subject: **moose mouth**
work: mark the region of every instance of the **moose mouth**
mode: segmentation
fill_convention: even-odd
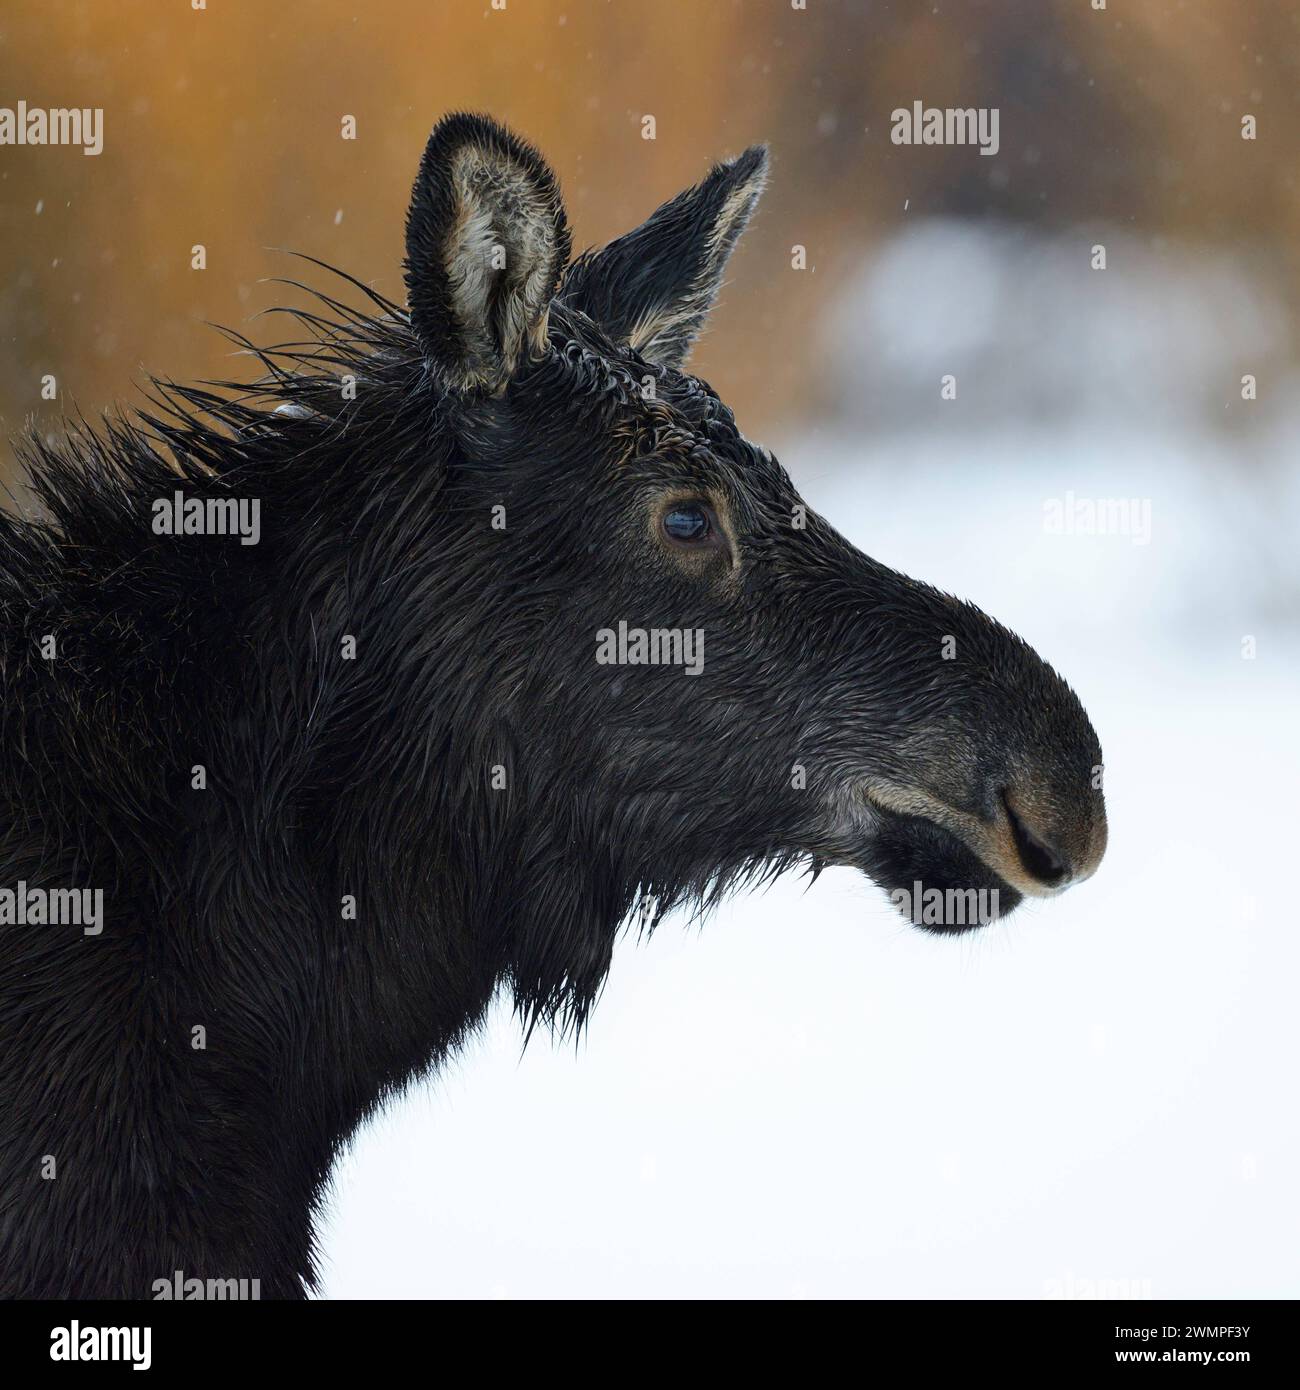
[[[843,859],[884,889],[894,906],[914,925],[937,934],[961,934],[1008,916],[1027,896],[972,847],[967,838],[928,815],[899,809],[894,803],[901,798],[871,789],[860,793],[866,834]],[[1033,854],[1033,847],[1022,840],[1014,814],[1008,805],[1000,818],[1011,830],[1017,850]]]

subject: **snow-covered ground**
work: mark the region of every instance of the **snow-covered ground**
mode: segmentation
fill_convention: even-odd
[[[362,1132],[337,1175],[337,1198],[322,1229],[327,1296],[686,1296],[1159,1297],[1300,1296],[1300,1123],[1296,1102],[1300,925],[1293,879],[1300,777],[1300,643],[1297,639],[1300,425],[1276,380],[1245,433],[1216,427],[1214,392],[1232,400],[1243,364],[1279,348],[1280,328],[1257,284],[1221,264],[1201,273],[1110,237],[1118,279],[1087,281],[1072,247],[926,226],[900,239],[849,301],[840,332],[861,335],[850,366],[878,383],[874,398],[854,401],[850,380],[837,432],[802,433],[779,450],[808,500],[869,554],[977,602],[1021,633],[1075,685],[1104,743],[1111,847],[1094,880],[969,938],[936,941],[909,928],[866,881],[846,870],[735,899],[700,931],[668,922],[648,945],[627,941],[579,1050],[536,1039],[525,1054],[504,1006],[469,1054]],[[1054,534],[1051,503],[1132,499],[1150,534]],[[964,384],[947,417],[893,391],[922,380],[927,402],[947,369]],[[1085,377],[1093,398],[1066,409]]]

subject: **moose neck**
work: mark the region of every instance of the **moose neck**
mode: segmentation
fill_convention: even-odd
[[[157,620],[102,584],[65,597],[60,631],[68,663],[53,672],[31,663],[27,687],[8,692],[25,725],[9,749],[7,864],[30,885],[104,887],[105,927],[94,940],[64,929],[29,930],[16,945],[18,971],[56,982],[72,1023],[51,1036],[0,1019],[0,1080],[19,1114],[43,1114],[40,1151],[56,1159],[58,1181],[40,1181],[21,1144],[4,1145],[5,1183],[30,1189],[16,1235],[27,1259],[10,1294],[150,1297],[157,1281],[258,1278],[262,1297],[300,1297],[313,1278],[312,1219],[336,1152],[372,1109],[455,1048],[482,1016],[500,982],[514,987],[524,1009],[580,1019],[604,975],[626,895],[617,874],[593,889],[568,845],[548,842],[548,808],[509,811],[520,785],[492,791],[494,766],[526,781],[515,713],[481,718],[480,673],[445,632],[421,632],[413,613],[446,611],[438,587],[456,585],[454,539],[420,565],[384,510],[366,538],[374,580],[359,581],[348,526],[366,499],[335,496],[326,509],[337,529],[314,558],[292,550],[270,565],[236,545],[215,576],[203,551],[176,543],[175,571],[146,576],[138,592],[176,595],[161,666],[142,669],[134,646],[95,648],[100,630],[144,631]],[[100,718],[81,715],[74,663],[92,655],[105,672]],[[57,863],[35,808],[76,829]],[[422,683],[411,684],[410,643],[429,644]],[[555,867],[543,901],[529,877],[538,862]],[[263,502],[263,517],[287,510],[305,489]]]

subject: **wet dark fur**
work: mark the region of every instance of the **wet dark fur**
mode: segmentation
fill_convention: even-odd
[[[1023,643],[973,609],[867,560],[817,517],[791,531],[796,495],[782,467],[738,433],[730,412],[702,382],[633,351],[598,320],[638,290],[636,265],[606,264],[587,300],[577,272],[549,313],[546,354],[525,360],[500,395],[449,390],[401,309],[369,292],[364,312],[327,296],[299,315],[313,341],[258,351],[267,378],[251,392],[160,385],[145,417],[24,447],[43,519],[0,518],[3,714],[0,736],[0,885],[102,886],[107,904],[102,937],[56,927],[0,930],[0,1293],[146,1296],[160,1277],[260,1277],[263,1297],[298,1297],[313,1277],[311,1218],[337,1149],[367,1113],[458,1045],[504,986],[525,1020],[578,1028],[598,995],[621,923],[712,900],[742,879],[829,861],[856,863],[885,882],[998,880],[944,830],[883,816],[870,836],[854,799],[854,777],[866,766],[902,777],[958,748],[970,807],[990,799],[1009,760],[1048,759],[1072,780],[1099,759],[1093,734],[1072,693]],[[683,569],[657,544],[645,517],[655,497],[685,491],[725,497],[742,552],[736,567]],[[148,503],[175,490],[262,499],[262,543],[151,534]],[[706,672],[596,665],[595,631],[619,622],[705,629]],[[693,246],[710,213],[698,207],[647,239]],[[717,285],[666,285],[690,256],[659,261],[663,292],[711,299]],[[958,634],[962,663],[934,659],[942,634]],[[340,399],[338,375],[358,376],[356,400]],[[45,633],[58,635],[57,661],[39,655]],[[192,765],[207,767],[208,790],[191,790]],[[343,895],[357,896],[358,920],[342,919]],[[344,634],[356,636],[357,660],[340,659]],[[791,788],[793,765],[807,767],[808,790]]]

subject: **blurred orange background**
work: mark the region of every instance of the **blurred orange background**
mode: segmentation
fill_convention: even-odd
[[[849,269],[898,223],[938,213],[1055,225],[1106,220],[1148,237],[1251,244],[1269,258],[1292,324],[1300,301],[1296,246],[1300,226],[1300,21],[1296,7],[1260,0],[1191,5],[1159,0],[990,3],[878,5],[843,0],[610,3],[605,0],[404,0],[363,6],[352,0],[211,0],[199,11],[188,2],[41,0],[0,16],[0,105],[103,107],[105,147],[97,158],[69,148],[0,147],[0,424],[9,432],[78,407],[93,416],[151,372],[187,380],[241,372],[206,320],[238,327],[286,293],[262,281],[305,269],[269,248],[301,250],[345,269],[401,300],[402,217],[422,143],[437,116],[456,107],[489,111],[538,145],[561,177],[577,248],[609,240],[702,174],[711,161],[761,139],[773,146],[773,178],[763,207],[729,272],[730,287],[693,361],[755,433],[815,410],[824,362],[813,327]],[[893,146],[889,112],[918,98],[930,105],[999,106],[1002,150],[991,160],[968,148]],[[57,376],[59,401],[40,400],[42,374]],[[1258,140],[1243,141],[1239,121],[1248,112],[1258,119]],[[191,246],[207,247],[207,270],[190,269]],[[808,270],[791,270],[793,245],[807,246]],[[356,117],[357,139],[340,138],[344,116]],[[656,117],[656,140],[642,139],[643,116]]]

